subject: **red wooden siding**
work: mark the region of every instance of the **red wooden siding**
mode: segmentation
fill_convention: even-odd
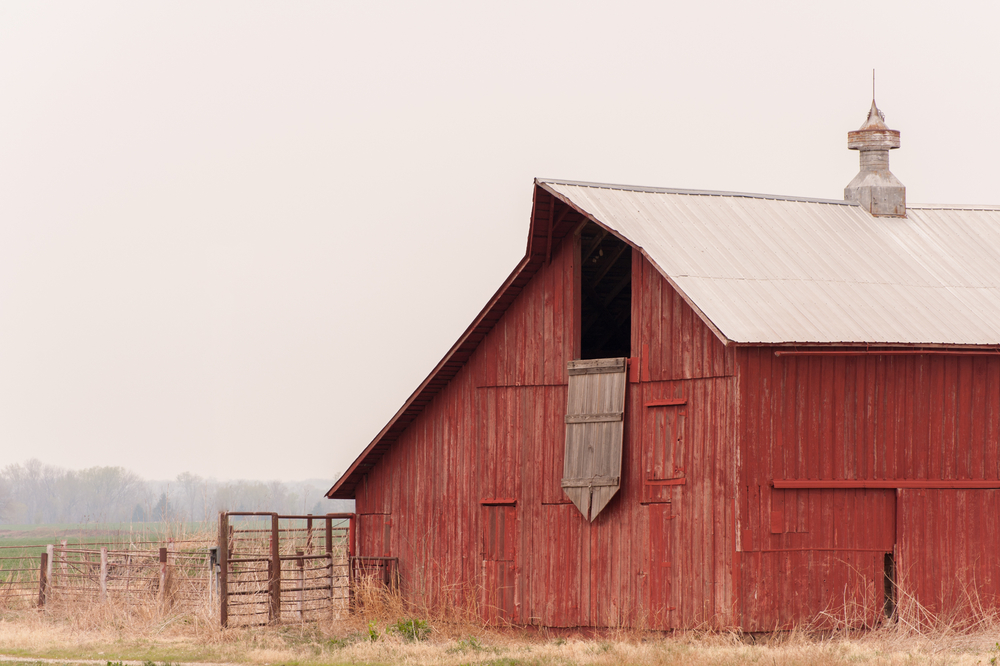
[[[761,630],[812,620],[817,613],[858,602],[857,622],[872,622],[881,610],[883,557],[899,545],[903,594],[912,594],[923,605],[933,605],[941,595],[940,567],[960,572],[969,554],[998,551],[997,531],[984,531],[975,539],[955,521],[963,511],[980,512],[993,496],[989,490],[932,491],[939,504],[933,509],[910,499],[916,491],[904,490],[898,507],[895,489],[774,490],[772,480],[908,480],[918,485],[920,480],[961,479],[997,479],[997,437],[1000,432],[1000,357],[932,355],[776,356],[770,348],[744,348],[737,353],[740,390],[739,411],[739,461],[740,611],[744,630]],[[897,523],[897,507],[904,519]]]
[[[728,376],[733,375],[732,354],[727,352],[723,344],[650,262],[637,251],[633,255],[633,311],[639,310],[640,320],[633,319],[633,325],[639,324],[640,331],[633,330],[633,356],[640,356],[642,381],[656,381]]]
[[[481,514],[482,536],[480,552],[483,563],[481,608],[486,619],[492,621],[502,620],[506,622],[517,621],[516,611],[518,605],[515,600],[517,583],[516,568],[516,545],[518,532],[516,507],[512,505],[483,505]]]
[[[645,372],[644,383],[630,383],[627,390],[621,490],[591,525],[567,499],[560,486],[565,438],[566,366],[577,347],[574,302],[574,238],[553,246],[551,261],[540,268],[458,372],[411,423],[357,487],[357,511],[362,514],[381,513],[391,515],[390,555],[398,557],[404,594],[418,603],[465,605],[476,598],[484,618],[551,626],[729,626],[732,621],[733,443],[731,353],[727,351],[637,250],[633,256],[633,358]],[[669,465],[684,468],[685,485],[657,491],[659,503],[643,504],[646,475],[643,444],[671,437],[654,413],[677,408],[644,406],[649,402],[679,396],[687,398],[681,422],[683,445]],[[503,559],[496,544],[499,516],[503,515]],[[377,545],[373,537],[360,536],[361,552]],[[686,345],[697,351],[690,359],[679,351]]]
[[[358,545],[359,552],[363,552],[366,556],[377,557],[385,557],[390,556],[391,533],[391,516],[384,514],[359,514],[357,532],[360,536],[361,541]]]
[[[900,494],[900,519],[899,568],[903,589],[918,591],[917,601],[931,612],[949,617],[966,615],[971,609],[995,609],[1000,606],[1000,490],[977,489],[971,490],[945,490],[901,489]],[[902,604],[908,603],[904,596]]]

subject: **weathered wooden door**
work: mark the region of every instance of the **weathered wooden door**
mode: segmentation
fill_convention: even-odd
[[[686,406],[683,400],[658,400],[647,402],[644,408],[643,447],[644,481],[642,501],[646,503],[670,502],[675,487],[686,484],[684,456],[686,452],[685,435]]]
[[[741,526],[740,560],[742,588],[739,595],[742,629],[749,631],[766,631],[811,623],[816,625],[845,623],[854,627],[873,626],[882,620],[885,607],[885,576],[896,542],[896,495],[894,489],[843,488],[836,485],[845,482],[808,479],[774,481],[787,487],[749,486],[737,491],[745,493],[747,510]]]
[[[483,571],[482,576],[483,584],[482,607],[484,619],[490,622],[517,622],[516,609],[516,556],[517,520],[516,505],[484,505],[481,510],[482,529],[481,550]]]
[[[642,442],[643,479],[642,502],[648,505],[649,535],[649,557],[648,572],[650,628],[669,629],[675,626],[673,614],[675,603],[672,597],[672,554],[677,510],[681,506],[680,487],[686,483],[684,459],[686,454],[685,438],[686,405],[684,399],[647,399],[644,404]]]
[[[616,493],[620,486],[626,370],[626,358],[569,361],[568,366],[569,383],[567,392],[566,439],[562,488],[588,521],[593,521]]]
[[[980,488],[953,489],[907,488],[899,490],[900,513],[898,546],[900,579],[903,603],[915,602],[936,615],[966,619],[985,608],[992,609],[1000,605],[1000,490]]]
[[[672,554],[674,519],[671,503],[656,503],[648,505],[649,529],[649,557],[648,572],[650,627],[656,629],[667,629],[675,627],[670,613],[675,610],[671,594]]]

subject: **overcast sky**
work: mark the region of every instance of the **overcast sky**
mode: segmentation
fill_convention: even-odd
[[[903,144],[890,161],[911,202],[1000,204],[1000,66],[995,31],[1000,19],[997,3],[701,2],[189,2],[0,3],[0,466],[32,457],[69,468],[119,464],[150,478],[172,478],[184,470],[222,479],[336,478],[375,435],[472,320],[523,254],[534,177],[837,198],[858,170],[858,154],[846,149],[847,132],[861,126],[871,101],[871,69],[877,68],[879,105]]]

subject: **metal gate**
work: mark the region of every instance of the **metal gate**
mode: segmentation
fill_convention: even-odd
[[[219,521],[218,577],[221,626],[242,626],[317,620],[350,609],[350,559],[354,551],[354,514],[293,515],[259,512],[222,512]]]

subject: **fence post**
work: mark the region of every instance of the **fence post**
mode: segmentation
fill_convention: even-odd
[[[332,554],[332,518],[326,515],[325,520],[325,549],[327,554]]]
[[[332,554],[327,553],[327,565],[329,569],[330,583],[330,598],[331,620],[334,616],[335,608],[335,572]]]
[[[228,563],[229,555],[228,548],[229,544],[228,540],[229,534],[228,513],[220,511],[219,516],[219,535],[217,556],[219,567],[218,589],[220,604],[220,624],[222,628],[226,628],[228,624]]]
[[[312,514],[310,513],[307,518],[307,529],[306,548],[306,552],[311,556],[313,552],[313,523]]]
[[[46,603],[47,591],[47,585],[48,581],[47,574],[48,564],[49,560],[48,553],[43,552],[40,556],[39,583],[38,607],[44,607]]]
[[[272,514],[270,557],[272,563],[270,581],[270,590],[271,594],[269,611],[269,621],[277,623],[280,619],[280,605],[281,587],[280,583],[281,573],[281,568],[279,542],[279,521],[277,512]]]
[[[102,547],[100,555],[101,556],[100,567],[100,601],[104,603],[107,599],[107,578],[108,560],[107,547]]]
[[[213,588],[213,583],[215,575],[215,564],[210,553],[206,557],[208,561],[208,572],[207,587],[208,603],[210,607],[213,602],[214,591]]]
[[[67,547],[68,541],[64,539],[61,542],[61,555],[60,553],[61,561],[60,563],[61,567],[61,573],[65,578],[68,574],[68,564],[66,554]]]
[[[164,603],[166,599],[167,569],[167,548],[161,547],[159,551],[160,578],[159,597],[160,602]]]
[[[351,514],[349,519],[348,538],[347,550],[350,557],[356,556],[356,546],[355,542],[356,538],[356,514]]]
[[[46,547],[47,562],[46,571],[47,584],[51,588],[54,581],[53,576],[54,550],[54,545],[48,544]],[[65,552],[64,554],[64,561],[65,559]]]
[[[300,549],[296,551],[299,558],[297,563],[298,565],[298,614],[300,622],[303,618],[304,592],[305,579],[304,574],[304,565],[305,561],[303,557],[304,551]]]
[[[348,602],[349,608],[353,608],[354,596],[354,558],[356,554],[356,532],[357,514],[351,514],[348,527],[347,557],[348,567]]]

